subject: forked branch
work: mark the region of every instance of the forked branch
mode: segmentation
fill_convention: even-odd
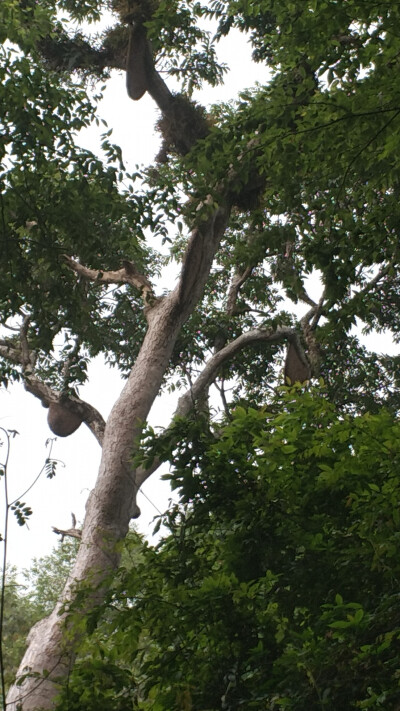
[[[177,417],[185,417],[191,412],[195,404],[214,381],[222,365],[229,361],[240,351],[249,346],[256,345],[260,343],[278,343],[287,340],[291,340],[298,337],[295,331],[289,327],[279,327],[275,330],[267,329],[253,329],[243,334],[225,346],[211,357],[198,377],[193,383],[190,389],[180,397],[172,421]],[[146,468],[139,468],[136,473],[136,481],[138,489],[147,478],[157,470],[161,463],[161,459],[155,459],[150,467]]]
[[[86,267],[67,255],[64,255],[64,259],[69,268],[84,279],[92,282],[104,284],[128,284],[136,288],[143,294],[146,301],[150,298],[154,296],[153,288],[148,278],[140,273],[133,262],[127,260],[123,262],[123,267],[118,270],[97,270]]]

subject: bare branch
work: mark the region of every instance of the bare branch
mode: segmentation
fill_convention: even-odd
[[[326,288],[325,288],[317,305],[312,314],[312,320],[310,326],[313,331],[318,324],[319,320],[324,313],[324,306],[326,295]]]
[[[316,309],[318,305],[317,304],[308,294],[304,287],[302,285],[301,291],[298,295],[298,298],[302,301],[310,306],[314,309]]]
[[[190,410],[190,406],[188,401],[190,396],[196,400],[202,390],[213,382],[221,365],[232,358],[237,353],[245,347],[262,342],[270,342],[268,343],[280,342],[295,335],[295,331],[288,327],[279,327],[275,330],[253,329],[241,335],[212,356],[195,382],[190,393],[185,393],[179,400],[176,415],[183,416],[187,414]]]
[[[0,356],[9,361],[15,364],[21,365],[22,361],[22,353],[20,348],[17,348],[15,342],[11,343],[6,339],[0,339]]]
[[[315,331],[319,320],[323,314],[324,308],[326,288],[323,293],[318,303],[313,302],[311,309],[304,315],[300,321],[300,326],[308,351],[307,358],[306,358],[300,341],[298,338],[297,351],[300,355],[300,359],[304,362],[305,357],[311,367],[311,376],[318,377],[320,369],[320,350],[319,345],[315,337]]]
[[[241,287],[245,282],[251,275],[254,268],[254,266],[247,266],[241,274],[237,273],[233,276],[228,292],[227,301],[226,311],[228,315],[233,315],[235,311],[236,301]]]
[[[81,530],[76,528],[72,528],[64,530],[53,526],[52,528],[53,532],[59,535],[61,535],[61,543],[65,539],[63,538],[67,536],[76,538],[80,540],[82,537],[82,532]]]
[[[193,231],[188,243],[182,266],[178,287],[178,301],[185,306],[185,312],[189,312],[202,294],[206,279],[209,273],[215,254],[226,228],[230,213],[230,205],[227,201],[212,211],[209,217],[201,222]],[[213,198],[208,196],[211,203]]]
[[[238,312],[236,305],[236,303],[240,289],[247,279],[250,276],[255,265],[248,265],[242,273],[236,272],[233,276],[230,284],[228,290],[225,313],[228,316],[232,316]],[[217,334],[214,340],[214,352],[217,352],[223,348],[226,344],[227,336],[222,328]],[[242,311],[251,311],[250,306],[246,306]]]
[[[223,407],[226,417],[230,417],[230,413],[228,403],[225,392],[224,383],[224,379],[221,379],[221,384],[219,385],[216,379],[214,382],[214,385],[217,389],[220,395],[222,401]]]
[[[149,280],[143,275],[138,272],[133,262],[129,261],[124,261],[121,269],[114,271],[113,270],[105,271],[88,268],[78,262],[67,255],[64,255],[64,259],[69,268],[83,278],[89,281],[105,284],[129,284],[139,290],[144,295],[146,302],[150,298],[154,296],[153,288]]]

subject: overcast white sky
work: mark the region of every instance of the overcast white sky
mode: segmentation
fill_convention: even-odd
[[[100,460],[100,448],[86,426],[82,425],[73,435],[65,439],[58,438],[54,446],[52,456],[60,461],[56,477],[49,481],[43,474],[33,488],[23,499],[34,511],[27,527],[19,527],[11,515],[8,543],[8,562],[21,568],[29,566],[31,559],[49,553],[58,540],[51,527],[68,528],[71,524],[71,511],[79,521],[83,521],[85,504],[89,491],[94,485]],[[12,440],[8,474],[10,500],[19,497],[32,482],[40,471],[48,454],[45,443],[52,434],[47,426],[47,412],[33,396],[25,392],[22,385],[14,385],[8,392],[0,389],[0,427],[18,430],[19,436]],[[136,164],[149,164],[158,151],[159,139],[153,128],[159,113],[147,93],[139,102],[129,101],[125,88],[125,75],[116,72],[109,83],[98,113],[114,130],[112,140],[122,146],[126,168],[133,171]],[[236,34],[223,42],[219,57],[231,67],[224,86],[205,90],[194,97],[204,105],[236,97],[240,89],[267,81],[267,68],[250,63],[250,50],[243,36]],[[81,397],[93,404],[106,418],[121,390],[123,384],[116,370],[109,370],[98,357],[89,368],[89,383],[80,390]],[[168,483],[160,481],[160,474],[166,471],[166,466],[144,483],[143,491],[152,503],[141,493],[137,499],[143,514],[137,522],[138,529],[151,537],[152,519],[157,513],[155,506],[162,511],[166,509],[170,495]],[[174,410],[178,394],[157,399],[153,407],[150,419],[152,426],[166,426]],[[99,152],[99,129],[91,129],[82,134],[79,142],[95,152]],[[378,340],[373,336],[368,339],[369,347],[381,351],[386,350],[386,343],[381,335]],[[310,285],[311,295],[318,299],[319,285],[316,280]],[[0,506],[0,531],[3,532],[4,506]],[[399,352],[386,338],[389,352]],[[0,504],[4,499],[4,492],[0,488]],[[0,450],[0,462],[3,458],[4,446]]]

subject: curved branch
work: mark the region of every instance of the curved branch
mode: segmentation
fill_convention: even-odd
[[[202,222],[192,231],[183,260],[182,267],[177,289],[178,301],[185,306],[185,311],[190,311],[201,295],[217,249],[224,233],[229,219],[231,207],[226,197],[225,203],[213,210],[208,218]],[[208,197],[212,205],[212,197]]]
[[[89,281],[105,284],[129,284],[137,289],[144,295],[146,302],[150,296],[154,296],[153,288],[149,280],[143,275],[138,272],[134,263],[130,261],[124,261],[122,269],[105,271],[88,268],[67,255],[63,255],[64,260],[70,269],[83,278]]]
[[[360,291],[356,292],[346,305],[346,309],[351,302],[356,302],[365,295],[369,293],[379,282],[379,281],[389,273],[396,261],[397,255],[397,251],[396,251],[389,263],[385,266],[381,268],[378,272]]]
[[[262,342],[271,343],[276,343],[286,339],[290,340],[298,338],[295,330],[289,327],[279,327],[275,330],[253,329],[241,335],[212,356],[190,389],[179,398],[178,404],[171,422],[172,423],[176,417],[184,417],[188,415],[193,408],[195,403],[214,381],[221,366],[232,358],[241,350],[250,345],[254,345]],[[138,490],[146,479],[154,473],[162,463],[161,459],[157,458],[153,462],[150,467],[146,468],[141,467],[137,469],[136,476],[136,484]],[[167,431],[171,426],[171,424],[164,430]]]
[[[240,289],[247,279],[251,276],[254,266],[252,265],[246,267],[242,273],[235,273],[233,277],[230,285],[228,291],[226,311],[228,315],[233,315],[235,311],[236,303]]]
[[[198,398],[204,389],[212,384],[222,364],[228,361],[241,350],[250,345],[254,345],[262,342],[275,343],[280,342],[286,339],[291,339],[296,337],[296,333],[291,327],[279,327],[275,330],[253,329],[241,335],[212,356],[199,376],[194,383],[192,388],[179,399],[177,409],[175,413],[176,416],[184,416],[189,413],[194,403]]]
[[[311,309],[300,319],[300,325],[305,342],[307,346],[308,352],[306,358],[299,338],[296,346],[300,359],[303,363],[308,362],[311,368],[311,376],[318,377],[320,370],[320,348],[315,336],[315,332],[320,318],[324,315],[324,307],[326,290],[325,288],[318,303],[313,302]]]

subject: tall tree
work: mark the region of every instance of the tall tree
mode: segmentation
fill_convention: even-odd
[[[19,672],[33,671],[9,691],[9,708],[53,708],[58,683],[67,675],[74,658],[75,638],[63,630],[64,607],[84,580],[91,591],[85,610],[103,598],[131,519],[139,514],[135,496],[142,483],[156,470],[163,454],[144,467],[135,456],[150,407],[159,391],[169,383],[190,385],[179,401],[177,415],[199,412],[212,419],[207,390],[215,383],[228,415],[237,402],[264,403],[277,380],[277,368],[286,350],[285,376],[292,382],[323,375],[329,396],[342,410],[375,411],[382,402],[394,410],[398,407],[398,359],[366,354],[350,330],[358,318],[367,329],[399,331],[398,195],[399,101],[399,6],[385,2],[318,0],[249,3],[244,0],[204,3],[187,0],[130,2],[79,0],[3,0],[0,7],[2,156],[0,222],[3,265],[7,265],[0,284],[2,323],[7,327],[0,341],[3,383],[18,378],[49,410],[49,425],[56,434],[67,437],[84,421],[103,448],[97,484],[89,497],[76,564],[54,611],[34,628]],[[95,120],[95,107],[88,99],[82,82],[107,77],[111,68],[126,69],[128,95],[135,101],[148,92],[161,111],[158,126],[164,141],[157,163],[134,177],[125,174],[120,150],[104,136],[105,163],[73,144],[75,133]],[[216,54],[217,41],[235,29],[248,34],[255,61],[268,64],[272,81],[244,92],[237,102],[205,108],[193,102],[193,93],[204,81],[215,85],[224,78]],[[77,387],[85,381],[87,360],[101,352],[128,377],[106,423],[96,409],[79,398]],[[155,293],[154,280],[165,258],[144,236],[150,232],[170,244],[170,257],[180,265],[176,288],[161,296]],[[115,24],[99,36],[85,35],[85,26],[111,10]],[[306,292],[305,279],[318,273],[322,290],[318,303]],[[160,73],[178,78],[182,92],[172,94]],[[304,308],[298,318],[289,310],[291,303]],[[55,346],[61,333],[65,346]]]

